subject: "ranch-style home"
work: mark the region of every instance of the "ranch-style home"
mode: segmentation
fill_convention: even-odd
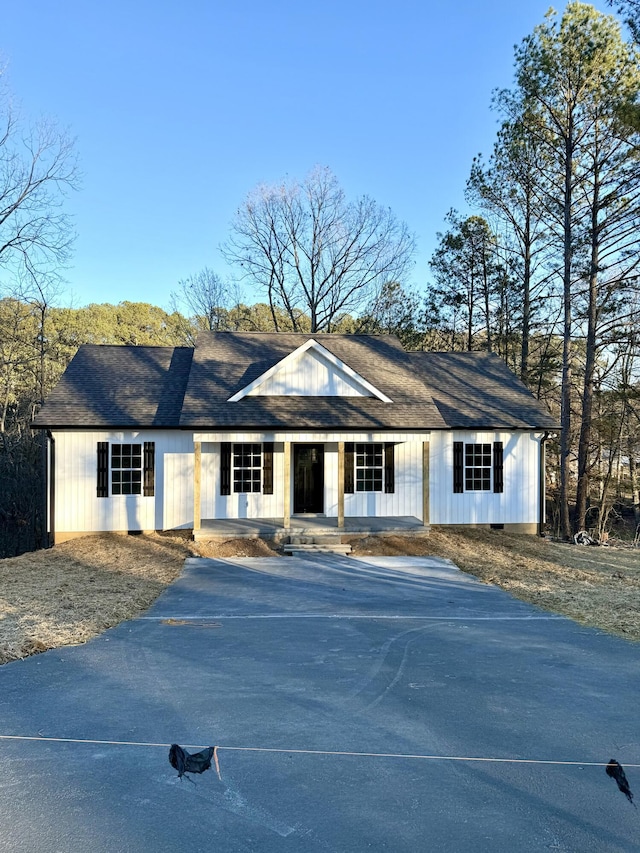
[[[342,531],[425,528],[431,525],[470,524],[537,532],[544,517],[544,442],[557,422],[496,355],[476,352],[452,353],[406,352],[394,336],[203,332],[194,348],[83,345],[32,423],[48,435],[49,518],[53,542],[89,532],[190,529],[196,537],[231,531],[291,533],[309,528]]]

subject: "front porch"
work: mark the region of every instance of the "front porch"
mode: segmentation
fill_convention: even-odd
[[[342,526],[338,526],[337,517],[307,516],[291,516],[289,525],[285,527],[284,518],[201,519],[200,528],[193,531],[194,541],[221,538],[251,538],[280,539],[292,536],[317,535],[385,534],[399,534],[426,535],[429,531],[429,525],[424,525],[420,519],[414,516],[382,517],[346,517]]]

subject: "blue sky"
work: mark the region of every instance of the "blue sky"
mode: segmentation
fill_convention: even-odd
[[[166,307],[178,281],[206,266],[228,274],[219,252],[235,210],[255,184],[304,175],[316,164],[330,166],[349,196],[368,195],[389,208],[417,234],[418,251],[412,282],[419,290],[428,278],[428,261],[449,207],[464,209],[463,191],[473,155],[490,152],[498,121],[490,109],[491,91],[512,83],[513,47],[543,19],[549,0],[394,0],[272,0],[268,3],[255,0],[112,0],[104,4],[81,0],[24,0],[4,7],[0,43],[9,85],[28,116],[52,115],[75,136],[84,184],[68,201],[78,236],[63,303],[146,301]],[[248,292],[247,301],[258,301],[261,294]]]

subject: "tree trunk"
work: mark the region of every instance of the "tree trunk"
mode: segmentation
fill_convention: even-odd
[[[520,375],[522,381],[527,385],[529,378],[529,358],[531,311],[530,293],[531,289],[531,225],[530,196],[527,192],[527,199],[523,239],[524,247],[523,294],[521,358]]]
[[[487,350],[490,354],[492,351],[492,342],[490,316],[490,304],[489,279],[487,266],[486,247],[483,247],[483,252],[482,256],[484,297],[485,307],[486,328],[487,342]]]
[[[589,454],[592,432],[594,380],[596,360],[596,338],[598,282],[599,244],[598,215],[599,205],[599,181],[596,167],[594,178],[594,187],[591,212],[591,250],[587,320],[586,357],[582,401],[581,421],[578,454],[578,478],[576,494],[576,515],[575,520],[576,530],[585,529],[589,487]]]
[[[640,494],[638,486],[638,482],[636,472],[636,457],[635,459],[636,449],[635,444],[630,433],[628,433],[627,440],[627,450],[629,461],[629,471],[631,498],[634,516],[634,521],[637,526],[640,522]]]
[[[573,122],[570,117],[565,143],[564,181],[563,262],[563,348],[561,398],[560,482],[560,511],[562,536],[566,539],[570,539],[571,527],[569,509],[569,463],[571,434],[572,323],[571,294],[573,220],[572,219],[573,159]]]

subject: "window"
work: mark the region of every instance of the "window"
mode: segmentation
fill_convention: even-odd
[[[253,444],[233,444],[233,493],[242,493],[261,492],[261,486],[262,446],[258,443]]]
[[[155,469],[155,442],[149,440],[142,443],[111,443],[106,441],[97,443],[97,484],[96,495],[100,498],[109,498],[109,484],[111,484],[111,495],[143,495],[147,497],[154,497]]]
[[[383,481],[383,444],[364,444],[357,443],[355,449],[356,492],[371,492],[382,491]]]
[[[489,491],[491,488],[491,475],[492,459],[491,444],[465,444],[465,491]]]
[[[135,444],[111,444],[111,482],[113,495],[127,495],[131,494],[138,495],[142,494],[142,446],[139,442]]]
[[[462,493],[466,491],[492,491],[496,493],[504,493],[504,454],[503,443],[499,441],[488,443],[466,443],[456,440],[453,444],[453,493]]]

